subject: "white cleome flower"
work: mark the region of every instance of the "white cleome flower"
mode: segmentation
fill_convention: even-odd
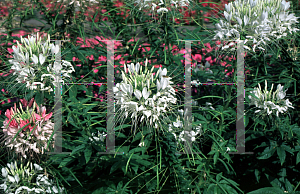
[[[145,64],[146,68],[144,72],[142,72],[142,67],[138,62],[135,66],[134,64],[128,65],[128,70],[129,76],[122,72],[123,81],[121,83],[117,83],[113,89],[114,95],[115,93],[116,104],[121,112],[121,115],[126,117],[130,116],[133,120],[132,124],[144,121],[151,126],[154,124],[156,129],[160,123],[159,118],[160,116],[164,116],[167,111],[172,104],[176,104],[175,89],[169,84],[172,84],[171,78],[166,77],[167,72],[166,68],[161,71],[161,67],[155,77],[153,77],[153,73],[154,65],[150,72],[147,68],[148,59],[147,58]],[[126,73],[126,66],[123,67]]]
[[[271,115],[273,113],[275,113],[277,117],[279,117],[279,113],[285,113],[288,109],[289,108],[293,108],[295,107],[291,106],[292,104],[288,99],[284,100],[285,95],[287,90],[283,91],[283,85],[282,87],[280,83],[277,87],[277,89],[272,95],[273,83],[270,91],[267,91],[267,82],[265,79],[265,87],[264,94],[261,90],[261,87],[259,83],[259,88],[255,88],[252,92],[251,90],[250,93],[254,94],[256,98],[251,97],[253,96],[248,96],[251,101],[250,105],[254,105],[259,109],[255,111],[255,113]]]
[[[42,91],[44,90],[53,91],[52,87],[54,86],[58,87],[57,83],[62,82],[64,83],[64,79],[71,76],[67,74],[75,71],[71,63],[66,61],[62,60],[62,65],[55,62],[53,66],[52,64],[55,58],[54,57],[59,51],[59,45],[50,44],[50,35],[48,35],[48,40],[47,38],[43,44],[38,32],[37,35],[33,35],[26,38],[21,37],[21,41],[22,45],[17,41],[17,46],[13,46],[13,55],[14,59],[9,60],[10,63],[14,65],[10,68],[14,70],[14,75],[16,74],[19,76],[15,79],[19,84],[26,80],[26,88],[32,90],[38,89]],[[52,84],[53,86],[47,86],[45,89],[45,80],[43,83],[44,77],[48,77],[46,76],[53,78]],[[51,55],[51,60],[47,58]]]
[[[135,6],[139,8],[139,11],[143,10],[148,9],[152,12],[152,16],[153,18],[154,14],[159,13],[159,14],[173,12],[181,8],[186,7],[193,7],[190,5],[193,1],[191,0],[134,0],[136,1],[132,2],[138,4]],[[174,18],[173,16],[173,21],[175,21]],[[160,7],[157,9],[158,5]],[[174,15],[173,13],[172,15]]]
[[[7,164],[7,167],[1,169],[6,169],[5,175],[6,173],[8,174],[6,179],[4,179],[4,183],[0,185],[0,192],[2,189],[6,193],[13,193],[17,194],[26,193],[58,193],[58,189],[55,182],[52,180],[48,178],[48,173],[46,177],[43,171],[39,172],[33,169],[34,168],[38,168],[39,170],[43,169],[37,164],[34,164],[30,162],[29,162],[25,165],[22,164],[18,166],[16,161],[9,164]],[[65,193],[63,187],[59,187],[60,193]],[[31,180],[37,175],[35,183],[31,183]],[[8,168],[10,169],[8,172]],[[2,170],[3,174],[4,170]],[[51,189],[48,188],[50,187]]]
[[[183,142],[187,140],[190,141],[194,142],[196,140],[196,136],[198,135],[202,136],[203,132],[202,130],[202,126],[200,123],[198,126],[192,127],[192,130],[190,131],[184,130],[184,126],[183,121],[182,123],[180,116],[178,116],[175,123],[174,121],[173,124],[169,124],[169,129],[168,131],[172,133],[177,141],[183,141]],[[177,136],[176,132],[178,132],[179,130],[180,132],[179,136]],[[192,122],[194,122],[194,116],[192,119]],[[173,127],[175,127],[175,130],[173,130]],[[183,117],[183,113],[182,115],[181,117]],[[177,143],[178,145],[178,142]]]
[[[284,36],[287,36],[287,30],[290,33],[299,31],[299,29],[290,27],[299,21],[296,20],[299,18],[294,16],[294,13],[290,14],[286,11],[290,8],[290,2],[286,2],[285,0],[269,0],[271,1],[259,0],[254,1],[252,0],[237,0],[225,5],[225,10],[224,12],[225,20],[221,20],[219,24],[215,24],[217,29],[215,32],[216,34],[213,39],[215,40],[219,39],[222,41],[231,42],[235,44],[239,41],[244,41],[244,48],[251,51],[249,47],[253,45],[252,51],[255,52],[255,48],[262,50],[266,50],[266,47],[271,38],[278,39]],[[222,49],[227,49],[231,45],[218,45],[218,47],[222,46]],[[235,51],[235,47],[230,49]],[[232,22],[236,23],[233,26]]]

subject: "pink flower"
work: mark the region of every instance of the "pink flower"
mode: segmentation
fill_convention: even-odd
[[[14,119],[11,121],[11,119],[8,122],[10,122],[9,127],[18,127],[18,124],[15,119]],[[11,121],[11,122],[10,121]]]
[[[11,119],[11,114],[8,108],[5,113],[5,116],[9,119]]]
[[[45,121],[49,120],[52,116],[53,113],[52,112],[47,115],[46,116],[45,110],[46,112],[46,108],[44,107],[42,107],[42,113],[41,117],[40,115],[35,113],[35,117],[37,121],[42,121],[42,118],[44,118],[44,122]]]
[[[28,34],[26,31],[22,30],[20,30],[19,33],[14,34],[13,32],[12,36],[17,36],[19,38],[22,36],[24,36]]]
[[[34,101],[34,98],[31,99],[29,103],[29,105],[25,98],[21,99],[20,100],[23,105],[23,106],[27,107],[28,105],[29,109],[32,105]]]
[[[3,133],[6,135],[10,136],[14,136],[19,130],[18,125],[17,127],[15,126],[10,127],[10,125],[7,129],[7,125],[9,121],[6,119],[3,123],[3,127],[0,128],[3,128]]]
[[[13,49],[9,48],[7,48],[8,52],[11,54],[13,51]]]
[[[87,57],[90,59],[88,60],[94,60],[94,56],[92,55]]]
[[[28,123],[32,123],[27,119],[26,121],[23,121],[21,118],[20,120],[20,128],[21,128],[28,124]],[[34,127],[33,127],[30,125],[27,126],[22,130],[25,131],[29,128],[31,133],[31,131],[32,131]]]
[[[196,55],[192,55],[192,59],[197,61],[200,62],[202,61],[202,56],[199,54],[194,54]]]
[[[211,58],[211,56],[204,59],[207,61],[213,60]]]

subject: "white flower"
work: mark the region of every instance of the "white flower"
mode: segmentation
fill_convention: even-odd
[[[140,92],[137,88],[134,93],[134,94],[138,99],[139,101],[142,96],[141,90]],[[115,92],[115,91],[114,90],[114,92]]]
[[[2,175],[3,177],[7,177],[8,173],[6,169],[4,168],[2,168]]]
[[[171,12],[172,16],[175,14],[173,12],[179,8],[180,7],[189,6],[190,1],[186,0],[148,0],[137,0],[133,2],[138,4],[137,6],[141,12],[142,8],[143,10],[147,9],[151,11],[152,13],[152,17],[153,17],[155,13],[167,13]],[[160,9],[156,10],[156,9],[158,5]],[[173,21],[174,21],[174,17],[173,16]]]
[[[157,13],[162,13],[160,12],[164,13],[168,12],[168,9],[164,8],[159,8],[157,11]]]
[[[51,48],[52,55],[57,54],[59,51],[59,46],[57,45],[54,46],[53,44]]]
[[[173,124],[176,128],[180,128],[183,127],[182,121],[181,121],[177,119],[177,122],[173,122]]]
[[[41,168],[38,164],[34,164],[35,169],[38,171],[43,170],[43,168]],[[35,142],[35,144],[36,144],[36,143]]]
[[[292,103],[290,103],[288,99],[284,100],[283,99],[287,90],[283,91],[283,86],[279,85],[277,86],[277,90],[272,94],[273,85],[272,83],[271,91],[267,91],[267,82],[265,79],[265,87],[264,94],[261,90],[261,87],[259,83],[259,88],[255,88],[254,91],[250,91],[250,93],[252,93],[258,98],[252,98],[250,95],[249,98],[251,101],[250,105],[254,105],[259,109],[254,112],[262,114],[267,113],[267,115],[272,115],[270,114],[274,112],[271,110],[275,110],[277,118],[279,115],[279,113],[283,113],[287,111],[288,107],[293,108]]]
[[[10,182],[15,183],[15,180],[13,176],[8,175],[7,177]]]
[[[183,118],[183,111],[184,113],[183,109],[182,109],[178,110],[178,111]]]
[[[140,142],[139,145],[140,147],[144,147],[145,145],[145,143],[144,142]]]
[[[220,38],[221,40],[229,42],[233,41],[237,42],[240,38],[240,34],[243,33],[248,39],[248,45],[244,45],[244,49],[251,50],[249,47],[253,45],[253,52],[255,52],[255,47],[261,50],[265,50],[267,45],[271,40],[271,38],[275,39],[279,39],[283,36],[287,36],[286,32],[288,29],[290,33],[295,32],[300,30],[296,28],[291,28],[291,25],[298,23],[297,18],[299,17],[295,17],[294,14],[289,14],[287,11],[290,6],[290,2],[285,2],[285,0],[270,0],[272,1],[259,0],[253,1],[235,0],[235,1],[225,5],[225,9],[224,14],[225,20],[220,19],[220,24],[216,24],[216,29],[214,39]],[[224,45],[221,49],[227,49],[230,47],[228,45]],[[230,23],[233,21],[238,24],[233,25]],[[259,46],[259,43],[263,43],[264,45]],[[260,40],[256,45],[256,43],[260,38]],[[231,48],[232,51],[236,48]],[[235,37],[231,36],[235,34]]]
[[[284,10],[282,11],[286,11],[290,6],[290,2],[285,2],[285,0],[283,0],[281,3],[281,8]]]
[[[182,141],[186,141],[186,138],[185,140],[184,135],[187,135],[185,136],[191,138],[191,141],[194,142],[195,141],[195,137],[197,134],[193,131],[182,131],[179,136],[180,140]]]
[[[143,97],[146,101],[147,100],[150,94],[150,91],[147,91],[147,88],[145,87],[144,86],[143,90],[142,94],[143,92]]]
[[[3,184],[0,185],[0,189],[6,191],[5,193],[13,193],[11,194],[18,193],[18,194],[25,193],[54,193],[48,190],[50,189],[47,189],[46,191],[46,187],[51,187],[55,193],[59,193],[55,183],[45,175],[44,176],[44,172],[40,172],[43,174],[39,174],[37,171],[33,170],[33,166],[31,162],[28,162],[26,166],[21,164],[18,168],[17,166],[17,162],[12,163],[7,165],[11,170]],[[37,175],[35,183],[31,183],[31,181],[35,175]],[[38,164],[34,164],[35,168],[41,168]],[[63,193],[64,188],[59,188],[61,193]]]
[[[121,83],[117,83],[113,90],[115,94],[116,103],[120,108],[120,114],[124,114],[125,118],[126,117],[130,116],[133,120],[132,124],[137,122],[137,120],[141,122],[145,120],[146,124],[155,124],[155,127],[158,127],[159,121],[156,125],[154,122],[159,119],[158,116],[164,116],[167,111],[167,108],[172,104],[176,104],[175,90],[170,84],[172,85],[171,78],[166,78],[167,69],[161,70],[161,67],[155,77],[153,77],[153,73],[154,65],[149,72],[147,68],[148,59],[147,58],[145,63],[146,69],[142,74],[142,67],[138,62],[136,66],[131,62],[131,65],[127,65],[129,71],[129,75],[126,75],[126,73],[122,72],[122,76],[123,80]],[[126,68],[123,69],[126,71]]]
[[[17,40],[18,47],[13,46],[14,56],[13,54],[14,59],[9,61],[12,65],[11,69],[15,70],[14,75],[19,74],[16,80],[19,84],[26,80],[26,88],[31,90],[38,89],[35,85],[36,83],[40,83],[40,78],[42,82],[45,76],[53,75],[52,76],[57,77],[53,74],[58,74],[60,70],[63,75],[62,78],[71,77],[67,74],[75,71],[71,64],[69,62],[62,60],[62,65],[55,62],[53,66],[48,62],[50,62],[47,58],[52,52],[52,59],[54,59],[53,55],[58,53],[59,48],[58,45],[54,46],[53,44],[50,44],[50,37],[48,34],[48,39],[43,43],[41,43],[41,39],[37,32],[37,36],[29,36],[29,38],[21,38],[22,45],[21,46]],[[47,90],[52,91],[54,90],[50,87],[43,88],[42,83],[40,90]],[[47,69],[48,73],[42,74],[41,78],[37,75]],[[57,83],[52,83],[54,86],[58,87]],[[54,77],[54,82],[58,82],[57,81]],[[50,65],[46,67],[45,63]],[[70,69],[65,69],[66,66]],[[65,81],[58,81],[61,82]]]
[[[100,141],[104,142],[104,140],[107,135],[107,134],[104,133],[106,132],[102,132],[102,135],[98,130],[98,136],[94,136],[96,135],[93,133],[92,134],[92,138],[89,139],[92,141]]]
[[[32,191],[34,191],[34,189],[31,189],[26,186],[22,186],[18,188],[15,193],[17,194],[22,193],[23,193],[22,190],[26,190],[28,193]]]

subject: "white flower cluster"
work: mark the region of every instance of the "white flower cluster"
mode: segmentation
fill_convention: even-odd
[[[143,119],[149,121],[150,125],[155,124],[155,128],[159,127],[156,122],[160,123],[159,117],[162,113],[162,112],[166,113],[171,104],[176,104],[175,89],[169,84],[172,84],[171,78],[167,77],[167,69],[162,70],[160,68],[154,79],[152,73],[154,65],[149,73],[147,66],[148,60],[147,58],[145,63],[146,69],[144,73],[142,73],[142,68],[138,62],[135,66],[132,62],[128,67],[129,72],[129,76],[125,76],[124,72],[122,72],[122,77],[123,81],[121,83],[117,83],[113,90],[114,93],[117,100],[116,104],[121,106],[121,110],[125,112],[125,117],[127,117],[130,113],[132,118],[136,124],[138,120],[143,121]],[[126,73],[126,67],[124,64],[124,69]],[[136,118],[141,115],[140,119]]]
[[[44,169],[37,164],[33,164],[29,161],[24,168],[22,163],[19,169],[15,160],[14,164],[13,162],[7,164],[7,167],[1,169],[2,175],[4,177],[3,182],[0,186],[0,189],[5,191],[5,193],[12,194],[16,194],[25,193],[29,194],[44,193],[59,193],[58,188],[60,191],[60,193],[64,193],[64,188],[62,187],[57,188],[56,184],[52,180],[48,178],[48,175],[41,174],[37,174]],[[31,182],[34,176],[38,175],[36,178],[36,182],[34,183]]]
[[[51,61],[55,60],[53,56],[59,52],[59,45],[50,44],[50,35],[48,35],[48,39],[43,43],[41,43],[41,37],[39,37],[39,33],[37,33],[37,37],[33,36],[23,39],[21,35],[21,43],[24,45],[20,45],[18,41],[17,42],[18,46],[13,46],[13,59],[9,60],[9,62],[14,65],[10,68],[16,71],[12,75],[18,74],[17,81],[19,84],[26,80],[26,87],[32,90],[37,89],[36,85],[40,85],[40,90],[44,90],[53,91],[52,87],[48,86],[49,87],[44,88],[45,83],[46,82],[42,83],[45,76],[53,77],[53,86],[58,87],[57,81],[58,74],[60,69],[63,77],[71,77],[67,74],[75,71],[73,67],[69,61],[62,60],[62,65],[54,61],[53,66],[47,58],[51,55]],[[48,72],[40,77],[41,82],[35,80],[37,77],[36,73],[40,74],[40,73]],[[72,68],[67,70],[61,68],[63,66]],[[47,65],[47,71],[45,71],[45,65]],[[64,82],[64,80],[59,80],[60,82]]]
[[[273,83],[270,91],[267,91],[267,82],[265,79],[265,88],[264,93],[261,91],[261,87],[259,83],[259,88],[255,88],[254,91],[249,92],[252,93],[258,98],[252,98],[252,96],[248,96],[251,101],[250,105],[254,105],[260,110],[256,110],[255,113],[259,113],[260,112],[262,114],[266,113],[269,115],[271,114],[273,110],[276,111],[276,115],[278,118],[279,114],[279,113],[283,113],[287,111],[288,107],[293,108],[292,104],[288,99],[284,100],[285,95],[286,97],[286,91],[288,90],[283,91],[283,86],[280,85],[282,84],[277,85],[277,89],[272,95]]]
[[[93,3],[99,3],[98,1],[92,0],[82,0],[78,1],[70,0],[72,1],[68,0],[63,0],[62,2],[65,3],[65,2],[69,2],[69,5],[72,5],[74,2],[75,11],[80,11],[79,7],[83,6],[80,4],[85,3],[83,4],[88,3],[90,3],[88,4]],[[57,2],[61,2],[61,1],[62,0],[58,0]],[[86,7],[89,5],[83,5]]]
[[[194,128],[194,129],[190,131],[186,131],[184,130],[180,132],[179,136],[177,136],[175,132],[174,132],[172,128],[174,127],[178,129],[182,129],[183,127],[183,123],[180,118],[180,116],[178,116],[176,122],[173,122],[173,124],[169,124],[169,132],[171,132],[174,136],[176,140],[181,141],[186,141],[184,137],[185,134],[193,143],[196,139],[195,138],[199,133],[200,137],[203,133],[201,124],[200,124]],[[180,113],[184,111],[182,110],[178,110]],[[193,123],[194,121],[194,116],[192,119]],[[181,115],[182,117],[183,115],[183,114]],[[177,143],[178,145],[178,142]]]
[[[244,48],[248,50],[252,50],[246,45],[247,41],[249,46],[255,45],[252,47],[254,53],[256,47],[262,50],[265,50],[264,45],[267,45],[266,41],[272,41],[269,39],[273,38],[278,39],[287,35],[286,31],[288,30],[290,34],[291,34],[300,30],[296,28],[291,28],[292,24],[298,23],[297,19],[299,18],[294,16],[294,13],[290,14],[287,11],[290,6],[290,2],[285,2],[285,0],[237,0],[225,5],[225,9],[224,14],[226,20],[220,20],[220,23],[216,24],[217,31],[215,31],[216,35],[214,36],[213,40],[219,39],[227,42],[234,41],[227,45],[222,47],[222,50],[226,49],[240,41],[244,41]],[[237,23],[234,25],[230,24],[233,22]],[[234,50],[237,48],[233,48],[230,50]],[[223,45],[218,45],[219,47]]]
[[[92,133],[92,137],[89,137],[90,141],[94,142],[95,141],[99,141],[99,140],[103,142],[104,142],[104,140],[107,135],[107,133],[106,135],[104,131],[102,134],[98,131],[98,135],[97,137],[95,133]]]
[[[159,0],[159,2],[156,0],[137,0],[133,3],[137,3],[139,8],[139,11],[141,11],[141,9],[144,9],[148,7],[151,8],[151,12],[154,13],[154,12],[159,13],[166,13],[169,11],[168,8],[172,8],[174,7],[177,9],[179,7],[189,6],[189,2],[190,4],[191,0],[168,0],[162,1],[164,0]],[[161,7],[160,8],[156,10],[157,6]]]

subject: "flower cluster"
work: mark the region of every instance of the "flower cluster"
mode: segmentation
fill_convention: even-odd
[[[40,153],[44,154],[44,150],[46,150],[47,146],[47,142],[49,141],[54,129],[54,123],[51,122],[52,112],[46,115],[46,108],[44,107],[39,108],[33,98],[32,98],[29,104],[25,99],[21,99],[22,104],[26,107],[26,111],[23,111],[20,103],[20,109],[16,109],[16,104],[14,104],[14,109],[7,109],[5,113],[6,118],[3,123],[3,132],[5,135],[5,145],[9,148],[14,149],[15,153],[20,153],[24,158],[28,158],[25,152],[32,150],[38,154]],[[38,114],[33,111],[36,107]],[[34,102],[33,108],[29,110],[33,103]],[[56,136],[54,133],[53,140]],[[14,139],[15,135],[17,137]],[[53,145],[54,148],[54,142]]]
[[[178,137],[175,132],[174,130],[173,132],[173,127],[175,127],[177,129],[176,132],[179,128],[179,130],[183,128],[183,123],[180,116],[178,116],[176,122],[173,122],[173,124],[169,124],[169,132],[171,132],[174,136],[177,141],[186,141],[186,138],[183,136],[185,135],[193,142],[197,139],[195,138],[199,133],[200,137],[203,133],[202,129],[202,125],[200,124],[192,129],[191,131],[182,130],[179,135]],[[183,115],[183,110],[178,110],[179,114],[180,113],[182,117]],[[194,116],[192,119],[192,122],[194,122]],[[178,145],[178,142],[177,143]]]
[[[26,193],[30,194],[43,193],[60,193],[64,193],[65,188],[61,187],[57,188],[56,183],[52,180],[48,178],[48,174],[44,175],[42,172],[43,168],[37,164],[33,164],[29,161],[24,168],[22,162],[19,168],[16,161],[6,165],[8,166],[1,169],[2,175],[4,177],[3,182],[0,186],[0,189],[5,191],[5,193],[13,194]],[[36,177],[34,184],[34,177]]]
[[[104,131],[102,134],[98,131],[98,135],[97,137],[95,133],[92,133],[92,137],[88,138],[91,139],[89,140],[93,142],[96,141],[100,141],[104,142],[104,140],[107,135],[107,133],[106,135]]]
[[[294,14],[289,14],[287,10],[290,6],[290,2],[285,2],[285,0],[241,0],[237,0],[232,3],[226,4],[224,14],[226,20],[220,20],[220,23],[216,24],[216,34],[214,38],[215,39],[219,38],[224,41],[233,41],[233,37],[237,41],[244,41],[244,48],[248,50],[252,50],[246,45],[247,42],[249,46],[253,46],[253,53],[256,47],[262,50],[265,50],[264,45],[267,45],[266,41],[271,41],[271,38],[275,38],[278,39],[282,37],[287,36],[287,30],[290,33],[299,31],[299,29],[290,27],[294,24],[298,23],[297,18]],[[222,49],[226,49],[235,44],[235,42],[231,42],[231,43],[227,45],[222,47]],[[235,47],[230,50],[236,49]],[[237,23],[234,25],[231,23]]]
[[[74,2],[75,11],[80,11],[79,8],[80,7],[81,7],[84,2],[84,4],[86,3],[90,3],[88,4],[93,3],[99,3],[98,1],[92,0],[88,0],[84,1],[86,0],[77,1],[71,0],[71,3],[70,0],[68,0],[69,1],[69,5],[72,5]],[[57,2],[61,2],[61,1],[62,0],[58,0]],[[67,0],[64,0],[62,2],[66,2]],[[84,5],[84,7],[86,7],[89,5]]]
[[[251,101],[250,105],[254,105],[259,109],[255,111],[255,113],[259,113],[264,115],[266,112],[268,116],[269,115],[271,114],[273,110],[276,111],[276,115],[278,118],[279,114],[279,113],[283,113],[287,111],[288,107],[293,108],[292,104],[288,99],[284,100],[286,93],[287,90],[283,91],[283,86],[280,85],[282,84],[277,85],[277,89],[272,95],[273,83],[270,91],[267,91],[267,82],[265,79],[265,87],[264,94],[261,90],[261,87],[259,83],[259,88],[255,88],[254,91],[249,92],[253,94],[254,94],[256,98],[251,97],[253,96],[248,96]]]
[[[139,119],[141,123],[144,119],[149,121],[151,127],[154,123],[156,129],[158,126],[156,121],[160,124],[159,117],[163,112],[166,113],[171,103],[176,105],[175,89],[169,84],[172,84],[171,78],[167,77],[167,69],[165,68],[161,71],[161,67],[155,77],[153,77],[153,73],[154,65],[149,73],[147,66],[148,60],[147,58],[145,64],[146,68],[144,73],[142,73],[142,68],[138,62],[136,66],[132,63],[128,65],[129,76],[126,76],[124,72],[122,72],[122,77],[123,81],[121,83],[117,83],[113,90],[115,97],[117,100],[116,104],[121,106],[121,111],[124,111],[126,118],[130,113],[132,119],[137,123]],[[126,73],[126,67],[124,64],[124,69]],[[140,119],[137,118],[141,115]]]
[[[178,7],[188,7],[191,2],[191,0],[170,0],[172,1],[167,0],[163,1],[164,0],[159,0],[159,2],[156,0],[137,0],[133,3],[137,3],[138,8],[139,6],[139,11],[141,11],[143,9],[151,8],[152,15],[152,17],[155,12],[158,13],[166,13],[170,11],[168,10],[174,9],[175,6],[176,10]],[[174,21],[174,18],[173,19]]]
[[[37,33],[37,37],[33,36],[28,36],[28,39],[26,38],[23,39],[21,35],[21,40],[22,46],[17,40],[17,47],[15,46],[12,47],[14,53],[12,58],[15,58],[8,61],[13,64],[11,68],[15,71],[13,75],[18,74],[17,80],[18,83],[22,83],[26,81],[26,87],[31,90],[36,89],[44,90],[53,91],[51,86],[44,88],[45,82],[43,78],[47,76],[54,79],[53,84],[56,87],[58,87],[57,81],[64,83],[64,80],[57,80],[57,76],[60,70],[64,77],[71,77],[67,74],[75,71],[73,67],[69,61],[62,60],[62,65],[56,62],[54,62],[54,55],[59,52],[59,45],[50,44],[50,37],[48,34],[48,39],[43,43],[41,43],[41,37],[39,37],[39,33]],[[72,68],[67,70],[61,68],[63,66]],[[37,88],[36,84],[40,84],[40,88]],[[52,59],[47,59],[50,55]],[[37,78],[42,82],[37,81],[36,78]]]

